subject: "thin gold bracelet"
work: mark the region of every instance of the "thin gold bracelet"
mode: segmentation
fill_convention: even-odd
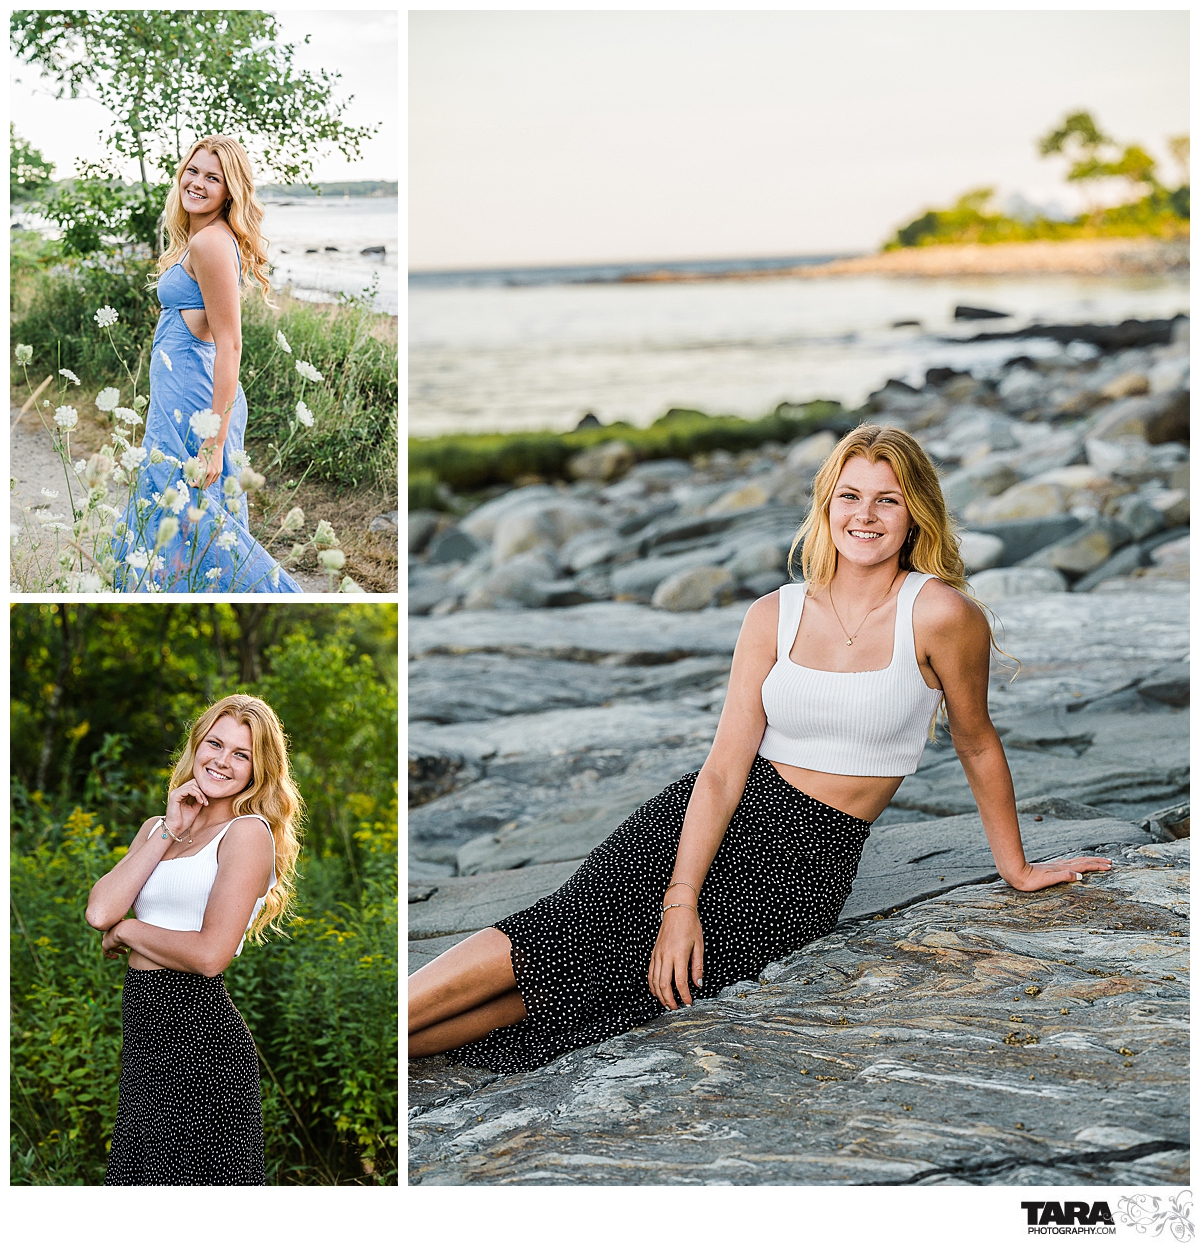
[[[694,906],[686,903],[672,903],[663,906],[660,912],[660,921],[665,916],[665,912],[672,908],[685,907],[692,909],[698,913],[698,909]]]
[[[682,885],[688,887],[696,893],[697,897],[699,896],[699,891],[692,885],[681,880],[672,880],[669,884],[666,890],[668,891],[676,885]]]

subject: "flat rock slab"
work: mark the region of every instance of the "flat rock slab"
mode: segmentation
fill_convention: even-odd
[[[716,999],[666,1016],[616,1039],[570,1053],[534,1073],[502,1077],[429,1059],[410,1064],[410,1182],[427,1185],[881,1185],[1178,1186],[1188,1183],[1187,842],[1139,847],[1111,845],[1115,871],[1025,896],[1000,883],[960,887],[878,921],[844,923],[838,931]]]
[[[558,609],[505,612],[462,612],[439,618],[415,618],[409,624],[409,653],[415,657],[428,654],[494,651],[516,656],[543,656],[558,659],[592,661],[611,656],[626,656],[650,664],[655,657],[674,661],[685,656],[731,655],[748,604],[744,602],[694,613],[671,613],[629,603],[600,602]]]

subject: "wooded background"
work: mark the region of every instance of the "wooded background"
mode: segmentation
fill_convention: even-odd
[[[170,764],[194,716],[234,690],[262,696],[277,710],[289,738],[294,772],[307,808],[294,917],[262,947],[248,943],[226,973],[227,986],[260,1048],[268,1182],[277,1185],[395,1184],[397,1136],[397,615],[392,605],[145,604],[16,604],[11,611],[11,748],[12,1182],[16,1185],[97,1185],[102,1183],[117,1102],[123,962],[106,961],[82,914],[91,885],[119,859],[144,817],[163,811]]]

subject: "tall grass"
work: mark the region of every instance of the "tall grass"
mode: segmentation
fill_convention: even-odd
[[[312,460],[309,476],[343,489],[370,488],[393,493],[397,482],[398,390],[396,319],[370,310],[368,297],[345,298],[335,306],[311,304],[276,294],[277,310],[270,309],[257,291],[243,301],[241,378],[249,408],[247,442],[257,462],[266,461],[269,447],[283,445],[303,382],[294,367],[297,357],[312,363],[325,375],[326,385],[317,396],[311,387],[303,395],[317,422],[282,470],[299,473]],[[107,338],[97,334],[93,314],[106,303],[121,316],[111,331],[120,356],[142,366],[142,381],[160,308],[148,281],[155,263],[134,254],[65,261],[56,244],[30,232],[13,232],[11,259],[12,342],[33,346],[29,375],[39,380],[65,366],[73,370],[89,392],[116,382],[119,365]],[[290,356],[277,345],[276,333],[281,331],[294,352]]]

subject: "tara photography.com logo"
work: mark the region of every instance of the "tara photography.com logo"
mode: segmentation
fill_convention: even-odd
[[[1102,1200],[1086,1201],[1028,1200],[1021,1202],[1021,1208],[1026,1212],[1028,1233],[1080,1233],[1115,1234],[1116,1224],[1107,1201]]]

